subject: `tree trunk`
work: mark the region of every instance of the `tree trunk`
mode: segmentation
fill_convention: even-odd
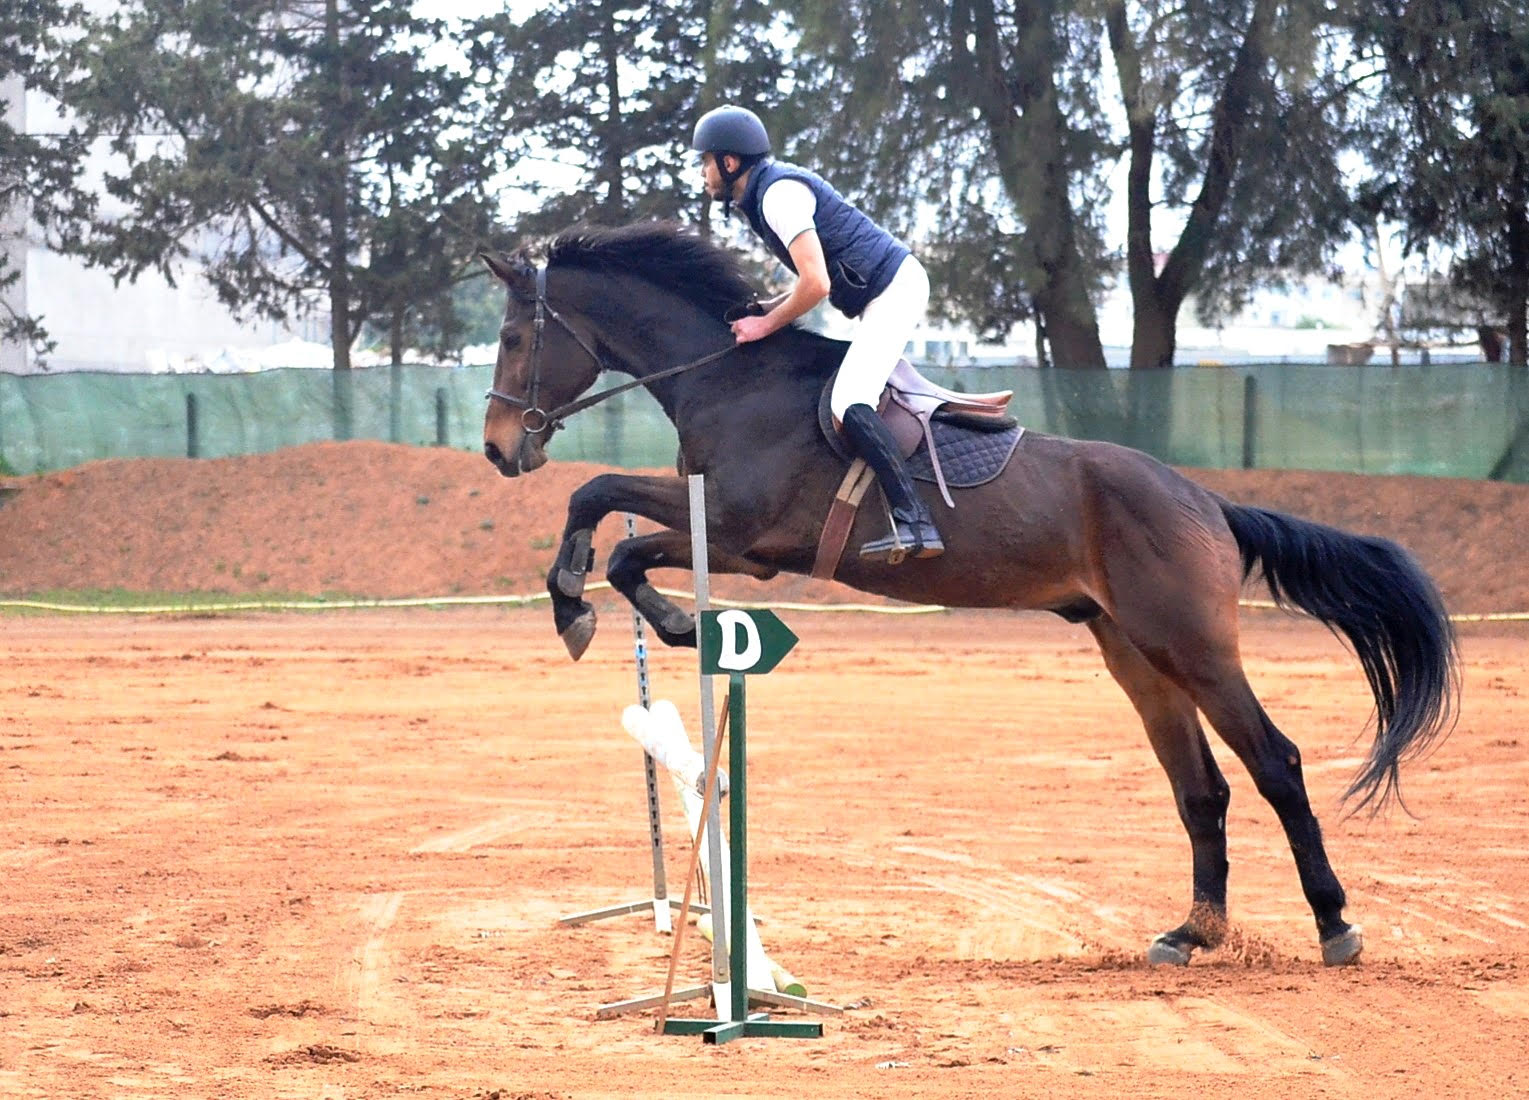
[[[1054,0],[1020,0],[1015,15],[1021,40],[1010,44],[1000,39],[992,0],[960,0],[951,7],[954,72],[964,75],[992,139],[1000,180],[1023,220],[1026,242],[1044,279],[1033,295],[1048,335],[1054,362],[1061,367],[1104,368],[1105,362],[1085,266],[1077,246],[1076,223],[1070,200],[1070,164],[1067,154],[1069,132],[1058,101],[1054,72],[1059,50],[1052,28]],[[1012,80],[1005,68],[1005,57],[1017,71]]]
[[[1053,365],[1065,368],[1102,368],[1106,366],[1094,307],[1088,296],[1081,271],[1081,260],[1075,265],[1059,265],[1051,280],[1035,295],[1038,310],[1045,321],[1045,328]]]
[[[1161,305],[1153,294],[1137,295],[1133,289],[1133,329],[1130,365],[1133,369],[1169,368],[1175,365],[1177,309],[1169,310]]]
[[[601,172],[605,182],[606,196],[604,204],[606,218],[610,224],[623,224],[627,217],[624,190],[622,135],[623,129],[619,67],[621,49],[615,17],[616,4],[612,0],[604,6],[603,40],[601,46],[607,92],[607,111],[603,133],[602,165]]]
[[[342,255],[338,274],[331,277],[330,296],[331,321],[330,326],[333,357],[333,439],[348,440],[354,437],[353,395],[353,375],[350,358],[350,292]]]
[[[1275,9],[1275,0],[1256,0],[1243,41],[1214,106],[1208,157],[1202,184],[1179,238],[1159,272],[1152,243],[1150,190],[1152,181],[1158,106],[1147,101],[1143,92],[1139,48],[1131,34],[1122,0],[1115,0],[1107,14],[1107,28],[1128,119],[1130,154],[1127,188],[1127,268],[1133,304],[1132,368],[1172,367],[1175,353],[1177,316],[1185,298],[1200,281],[1217,222],[1226,202],[1241,154],[1256,81],[1267,57],[1267,40]]]
[[[390,331],[389,335],[390,349],[390,363],[396,367],[403,363],[404,340],[404,312],[402,308],[395,308],[390,319]]]
[[[1510,293],[1505,305],[1509,360],[1510,364],[1518,366],[1529,365],[1529,210],[1523,202],[1510,204],[1504,212],[1507,223],[1507,236],[1510,270],[1505,282]]]
[[[703,5],[707,28],[700,59],[701,71],[698,112],[708,111],[719,105],[717,54],[719,45],[725,42],[732,25],[729,3],[710,0]],[[709,239],[713,232],[713,214],[718,206],[697,180],[697,185],[701,195],[698,227],[701,235]],[[686,124],[693,126],[697,119],[689,119]]]
[[[1508,360],[1510,365],[1519,366],[1529,365],[1529,309],[1523,296],[1508,305],[1507,326],[1509,341],[1509,349]]]
[[[353,412],[350,351],[351,335],[351,292],[348,259],[349,220],[348,215],[346,136],[341,123],[336,122],[329,141],[329,218],[330,224],[329,273],[330,328],[334,371],[334,439],[347,440],[353,437]],[[339,47],[340,42],[338,0],[326,0],[326,33],[331,81],[340,108],[335,114],[341,119],[347,117],[344,109],[347,93]]]

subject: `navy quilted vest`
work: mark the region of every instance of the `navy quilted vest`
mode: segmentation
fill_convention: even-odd
[[[755,232],[764,240],[774,255],[792,271],[796,270],[787,246],[770,228],[762,216],[762,196],[769,185],[781,179],[796,179],[807,185],[816,197],[815,226],[827,261],[831,304],[849,317],[856,317],[887,288],[909,249],[841,196],[832,186],[815,174],[798,166],[767,160],[754,164],[740,205]]]

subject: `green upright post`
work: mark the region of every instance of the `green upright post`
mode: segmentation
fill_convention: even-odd
[[[1255,468],[1256,459],[1257,397],[1257,378],[1250,374],[1244,378],[1243,395],[1242,468],[1247,469]]]
[[[747,957],[747,846],[745,778],[746,769],[745,678],[741,672],[732,672],[729,678],[729,830],[731,890],[729,922],[732,1020],[741,1021],[748,1018]]]

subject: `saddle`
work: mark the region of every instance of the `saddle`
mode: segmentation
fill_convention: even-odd
[[[953,506],[940,472],[938,449],[935,445],[933,424],[937,421],[955,425],[971,431],[997,433],[1014,429],[1018,423],[1007,414],[1007,406],[1014,392],[1009,390],[977,394],[967,394],[947,389],[922,376],[907,359],[900,359],[888,380],[877,409],[898,443],[905,458],[911,457],[923,443],[928,445],[936,473],[935,478],[948,505]],[[840,426],[832,415],[830,399],[836,375],[831,376],[821,393],[818,412],[820,428],[835,453],[848,462],[856,458],[840,433]]]
[[[909,473],[916,479],[936,484],[948,508],[956,507],[949,488],[967,488],[985,483],[1003,471],[1024,430],[1006,410],[1013,391],[968,394],[947,389],[922,376],[906,359],[901,359],[890,376],[877,409],[909,463]],[[868,466],[855,456],[843,438],[829,403],[834,381],[831,377],[821,393],[818,411],[819,427],[831,447],[850,466],[831,506],[820,541],[812,575],[824,580],[833,577],[860,503],[875,478]]]

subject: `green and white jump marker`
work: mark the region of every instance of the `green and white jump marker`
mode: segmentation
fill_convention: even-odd
[[[741,1037],[822,1037],[822,1023],[774,1021],[766,1013],[749,1013],[749,1001],[746,929],[749,921],[747,894],[746,755],[746,676],[766,674],[774,669],[799,640],[772,611],[761,609],[730,609],[721,611],[701,611],[697,624],[701,676],[729,675],[729,807],[730,895],[728,899],[730,1016],[724,1020],[670,1019],[664,1022],[665,1034],[701,1034],[705,1042],[719,1044]]]

